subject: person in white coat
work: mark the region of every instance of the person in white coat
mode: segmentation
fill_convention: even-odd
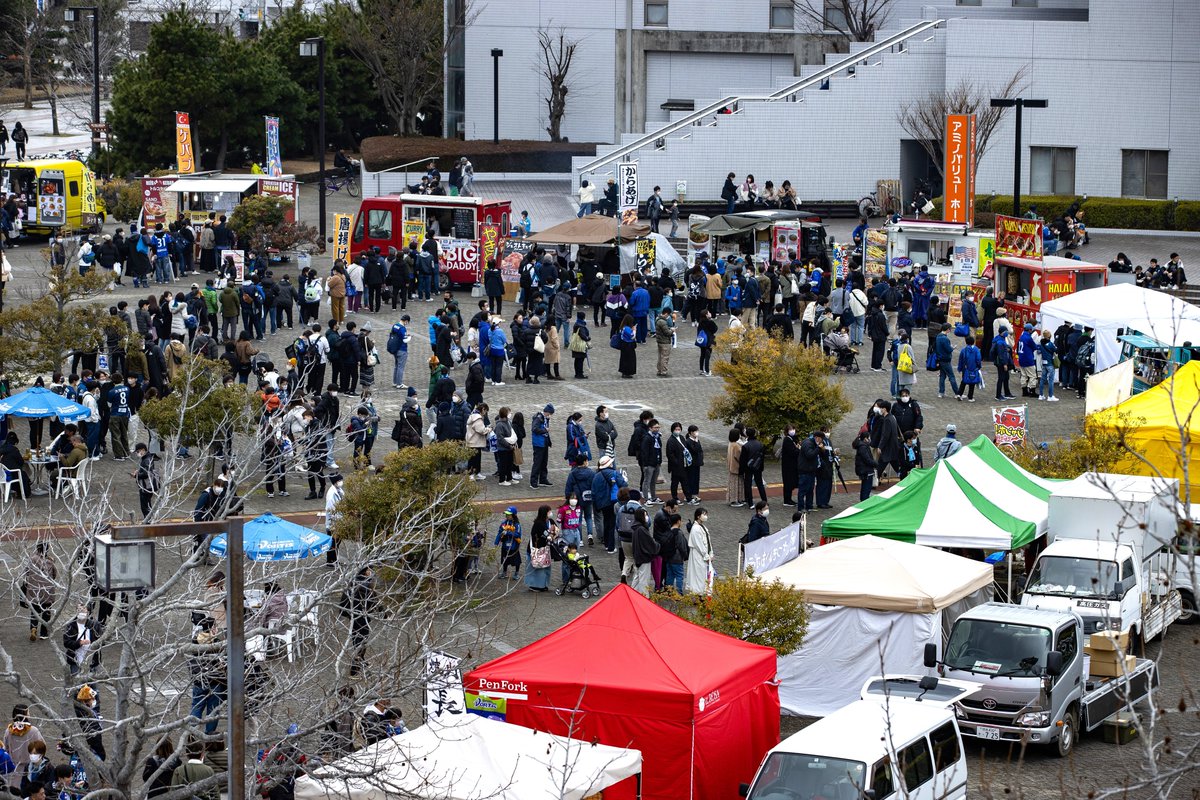
[[[707,528],[708,513],[703,506],[697,508],[688,536],[689,555],[685,566],[684,587],[685,593],[710,593],[709,573],[713,556],[711,537]]]

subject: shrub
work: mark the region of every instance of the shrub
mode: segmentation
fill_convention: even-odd
[[[139,181],[122,179],[112,179],[99,184],[98,191],[109,219],[125,222],[136,220],[141,212],[143,201],[141,186]]]
[[[1174,212],[1174,229],[1182,231],[1200,231],[1200,201],[1186,201],[1176,204]]]
[[[720,577],[713,581],[713,595],[693,594],[681,596],[672,590],[651,594],[651,600],[688,621],[701,627],[745,641],[773,648],[782,656],[801,648],[807,629],[809,610],[802,592],[777,580],[767,583],[748,573],[740,576]]]
[[[1092,197],[1086,199],[1069,196],[1022,196],[1021,216],[1036,204],[1040,216],[1049,222],[1061,217],[1076,201],[1086,213],[1085,221],[1088,226],[1098,228],[1164,230],[1200,230],[1200,202],[1175,203],[1171,201],[1130,198]],[[996,214],[1013,215],[1012,197],[1008,195],[989,195],[976,197],[976,227],[993,228]],[[942,198],[936,198],[931,218],[940,218],[942,211]]]
[[[1123,198],[1089,198],[1082,206],[1086,212],[1085,221],[1090,227],[1105,228],[1171,230],[1173,205],[1170,201]]]
[[[1086,422],[1083,432],[1069,439],[1056,438],[1053,442],[1043,443],[1037,447],[1013,448],[1007,452],[1015,462],[1031,472],[1045,478],[1060,479],[1073,479],[1087,471],[1112,472],[1128,453],[1122,429],[1142,420],[1129,420],[1126,416],[1120,428],[1110,428]]]

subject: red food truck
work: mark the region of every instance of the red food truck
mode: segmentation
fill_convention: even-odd
[[[1028,321],[1036,325],[1041,303],[1079,291],[1106,286],[1108,282],[1108,266],[1051,255],[1039,259],[1003,255],[995,260],[997,290],[1004,292],[1010,320],[1018,325]]]
[[[509,228],[512,204],[506,200],[491,200],[475,197],[424,195],[402,193],[363,199],[352,229],[351,258],[357,260],[363,253],[376,246],[385,254],[390,246],[403,251],[414,238],[420,247],[430,235],[436,240],[443,279],[453,284],[472,285],[481,282],[483,269],[488,260],[496,257],[503,238]]]

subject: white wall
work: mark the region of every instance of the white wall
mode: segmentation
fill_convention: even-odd
[[[659,107],[669,99],[697,100],[711,97],[719,86],[739,85],[769,87],[776,77],[792,77],[794,73],[794,58],[790,55],[724,53],[698,53],[649,51],[646,60],[646,119],[648,128],[669,122],[670,114]]]

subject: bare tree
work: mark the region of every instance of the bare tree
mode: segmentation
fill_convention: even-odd
[[[873,41],[878,30],[886,24],[891,15],[893,0],[795,0],[793,5],[800,27],[811,32],[834,31],[849,40],[861,42]]]
[[[418,115],[423,109],[440,106],[443,78],[443,65],[446,54],[476,16],[469,1],[463,3],[462,18],[449,26],[447,35],[443,31],[443,3],[431,0],[359,0],[355,5],[334,5],[333,10],[352,51],[370,72],[389,116],[397,132],[403,135],[420,133]]]
[[[546,94],[543,98],[547,106],[548,124],[547,131],[552,142],[562,142],[561,125],[567,109],[567,98],[570,88],[570,72],[579,41],[568,36],[561,26],[555,33],[545,28],[539,28],[537,33],[538,41],[542,56],[539,68],[541,76],[547,83]]]
[[[1022,66],[998,90],[965,77],[944,92],[932,92],[922,99],[902,103],[896,111],[896,120],[904,131],[925,149],[939,174],[944,172],[944,135],[947,114],[975,114],[975,163],[977,169],[989,147],[991,136],[1008,109],[989,105],[992,97],[1005,98],[1020,94],[1028,71]]]
[[[39,75],[39,59],[45,55],[53,37],[60,32],[59,18],[55,20],[50,13],[42,13],[33,0],[19,0],[6,20],[0,40],[20,65],[24,99],[23,107],[28,110],[33,108],[33,91]]]

